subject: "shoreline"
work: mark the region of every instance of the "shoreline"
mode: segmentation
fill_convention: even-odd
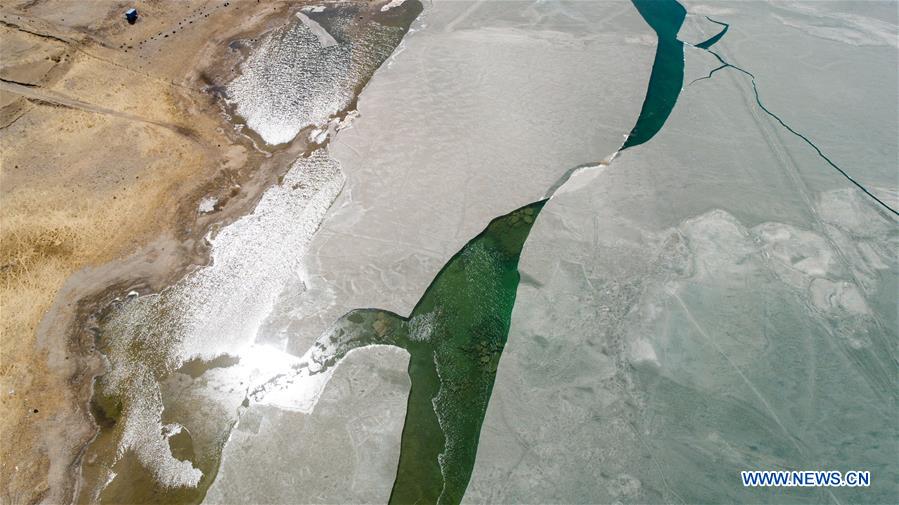
[[[218,69],[226,70],[229,57],[228,40],[264,33],[282,24],[285,11],[300,8],[305,2],[294,5],[283,3],[272,9],[265,5],[248,17],[239,16],[242,21],[223,33],[214,26],[227,24],[229,19],[212,19],[206,28],[216,33],[181,65],[187,72],[169,86],[176,109],[215,130],[198,132],[188,127],[183,130],[203,152],[220,162],[210,178],[201,173],[191,177],[194,184],[178,202],[172,223],[156,232],[150,231],[151,239],[127,253],[97,265],[85,265],[69,275],[38,323],[34,336],[34,360],[45,354],[49,380],[66,385],[51,402],[44,391],[10,388],[31,404],[51,404],[49,417],[38,419],[17,419],[8,412],[3,422],[28,431],[14,435],[25,446],[4,448],[6,462],[36,460],[31,468],[3,466],[1,495],[17,502],[73,503],[82,488],[80,468],[86,449],[100,430],[90,410],[94,380],[105,372],[104,357],[95,349],[95,319],[114,299],[132,291],[157,292],[210,261],[206,237],[252,210],[266,189],[277,183],[296,158],[309,150],[303,131],[290,143],[260,150],[251,137],[238,131],[223,112],[220,98],[215,96],[208,75]],[[110,45],[86,36],[75,51],[105,52]],[[212,213],[198,212],[199,201],[212,195],[218,200]],[[19,19],[14,29],[48,38],[49,29],[33,30]],[[9,124],[30,113],[27,109]],[[61,68],[59,73],[64,76],[71,68]],[[42,20],[35,18],[29,24],[42,24]],[[51,83],[41,83],[50,91]],[[63,41],[73,40],[66,34]]]
[[[222,170],[189,193],[178,205],[173,226],[126,255],[98,265],[88,265],[68,277],[40,321],[37,333],[37,348],[48,353],[48,368],[65,379],[67,400],[64,412],[57,412],[53,430],[49,425],[38,429],[39,438],[48,452],[49,468],[46,488],[28,501],[71,502],[80,501],[85,491],[83,464],[89,448],[102,431],[92,406],[96,379],[108,371],[108,360],[98,349],[98,318],[114,301],[134,292],[144,295],[161,292],[195,270],[209,265],[211,248],[207,238],[253,210],[268,188],[279,183],[295,160],[327,146],[331,136],[317,145],[306,140],[315,126],[306,126],[288,143],[269,147],[236,113],[219,91],[223,85],[233,79],[247,53],[229,46],[228,42],[250,39],[254,42],[264,34],[293,20],[291,14],[310,2],[281,4],[279,9],[259,11],[225,34],[208,41],[193,57],[175,95],[176,106],[186,111],[200,112],[218,125],[217,129],[231,144],[217,149],[208,143],[204,148],[225,156],[233,165],[232,170]],[[341,122],[355,110],[359,95],[371,76],[354,86],[350,103],[331,117]],[[200,201],[214,198],[212,210],[206,213],[198,209]],[[205,97],[182,91],[181,87],[192,90],[202,86]]]

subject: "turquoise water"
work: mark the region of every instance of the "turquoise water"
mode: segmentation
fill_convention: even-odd
[[[624,144],[622,150],[645,143],[649,140],[661,129],[674,107],[683,85],[684,71],[684,56],[683,43],[676,37],[686,17],[686,10],[675,0],[633,0],[634,5],[644,19],[656,33],[658,38],[656,53],[644,103],[636,123]]]
[[[696,45],[697,48],[704,49],[708,49],[720,40],[727,32],[729,28],[729,24],[717,21],[710,18],[706,17],[710,22],[723,26],[723,29],[718,33],[712,37]]]

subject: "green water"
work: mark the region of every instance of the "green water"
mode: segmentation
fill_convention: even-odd
[[[378,309],[357,309],[342,317],[317,346],[326,367],[336,363],[351,349],[372,344],[394,345],[407,350],[410,355],[408,370],[411,382],[398,467],[390,499],[391,504],[422,503],[458,503],[462,500],[474,466],[481,428],[492,392],[498,365],[508,337],[512,310],[520,277],[517,268],[521,251],[534,222],[547,200],[542,200],[495,219],[450,260],[437,275],[408,318]],[[673,109],[683,86],[684,70],[684,48],[677,35],[686,17],[686,10],[675,0],[633,0],[635,7],[658,36],[656,55],[641,112],[622,149],[644,144],[660,131]],[[719,33],[696,46],[707,50],[726,34],[729,25],[709,19],[724,27]],[[722,60],[722,68],[730,66]]]
[[[492,391],[498,364],[508,336],[512,311],[520,278],[517,268],[521,250],[536,218],[544,204],[544,199],[492,220],[485,230],[470,241],[442,268],[408,317],[377,309],[357,309],[343,316],[317,345],[327,359],[325,367],[335,363],[351,349],[372,344],[388,344],[406,349],[410,353],[409,371],[411,386],[401,444],[401,455],[389,503],[459,503],[468,484],[474,464],[481,427]]]
[[[636,123],[624,144],[622,150],[645,143],[649,140],[661,129],[674,107],[683,85],[684,69],[684,56],[683,43],[676,38],[686,16],[686,10],[675,0],[633,0],[633,3],[643,18],[657,34],[658,42],[654,61],[645,99]]]
[[[397,472],[390,499],[391,504],[422,503],[459,504],[467,487],[475,461],[481,427],[492,391],[500,358],[506,343],[519,279],[517,267],[522,247],[536,218],[546,201],[542,200],[495,219],[444,266],[408,317],[377,309],[357,309],[342,317],[318,345],[326,367],[336,363],[351,349],[372,344],[387,344],[404,348],[410,353],[409,372],[411,383]],[[674,0],[633,0],[638,11],[657,33],[659,41],[645,100],[640,115],[623,148],[643,144],[659,131],[673,108],[683,84],[683,45],[676,37],[687,12]]]

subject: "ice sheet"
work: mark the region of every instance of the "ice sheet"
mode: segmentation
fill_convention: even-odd
[[[547,204],[529,239],[520,264],[522,277],[509,338],[481,436],[477,461],[466,497],[467,502],[882,502],[897,494],[897,417],[896,290],[899,269],[897,220],[828,167],[811,149],[758,109],[746,77],[724,71],[685,88],[667,124],[652,141],[622,154],[590,183],[560,193]],[[736,12],[767,9],[762,4],[730,2],[700,5],[732,28],[716,47],[746,68],[761,74],[759,89],[775,111],[783,111],[827,153],[854,153],[841,161],[888,201],[896,204],[895,165],[895,98],[890,97],[896,54],[820,39],[759,14],[751,23]],[[741,469],[869,469],[883,479],[867,490],[770,490],[742,488],[738,481]],[[839,89],[866,96],[862,102],[816,101]],[[820,73],[803,61],[814,48],[815,58],[831,59]],[[702,51],[687,50],[687,67],[705,65]],[[873,73],[881,80],[861,79]]]
[[[315,239],[307,264],[309,297],[303,319],[294,323],[297,349],[305,345],[347,311],[362,307],[377,307],[407,315],[442,265],[493,218],[542,197],[552,183],[573,167],[591,160],[600,161],[619,148],[639,111],[654,52],[653,40],[638,36],[649,31],[628,2],[610,3],[436,2],[425,11],[419,31],[408,35],[401,52],[371,80],[359,102],[360,117],[332,143],[332,151],[348,175],[347,185]]]
[[[377,346],[351,351],[336,369],[321,397],[314,413],[302,413],[253,403],[244,413],[226,445],[218,478],[207,494],[205,503],[385,503],[389,496],[399,455],[399,444],[409,386],[407,373],[408,353],[393,347]]]

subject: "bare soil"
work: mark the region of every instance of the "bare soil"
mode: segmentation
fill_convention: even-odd
[[[0,503],[68,503],[76,493],[81,452],[97,431],[87,407],[94,377],[103,370],[102,358],[95,352],[90,317],[113,298],[132,290],[157,291],[207,259],[204,236],[213,228],[243,215],[307,147],[302,141],[263,150],[250,138],[235,131],[224,117],[217,97],[218,85],[234,72],[240,57],[227,44],[236,37],[253,37],[284,22],[286,10],[298,8],[297,3],[237,1],[141,2],[139,22],[128,26],[122,14],[130,5],[120,2],[73,2],[69,0],[0,1],[0,347]],[[210,195],[218,199],[214,213],[198,213],[199,200]]]

